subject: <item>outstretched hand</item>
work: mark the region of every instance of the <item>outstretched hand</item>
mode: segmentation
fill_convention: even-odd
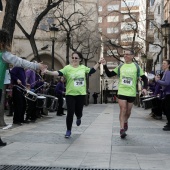
[[[46,68],[41,72],[41,75],[47,74],[45,73],[49,70]]]
[[[144,96],[148,95],[148,93],[146,89],[142,89],[142,94],[144,94]]]
[[[106,65],[106,60],[103,58],[101,58],[100,61],[101,64]]]
[[[39,69],[43,72],[45,72],[47,70],[48,66],[44,64],[42,63],[44,62],[37,63],[39,64]]]

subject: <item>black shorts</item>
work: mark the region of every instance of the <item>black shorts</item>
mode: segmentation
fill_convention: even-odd
[[[123,95],[118,95],[118,99],[125,100],[129,103],[133,103],[134,102],[136,97],[125,96]]]

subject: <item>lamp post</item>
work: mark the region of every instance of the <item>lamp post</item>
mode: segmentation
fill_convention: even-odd
[[[165,40],[165,44],[164,57],[165,58],[167,59],[167,43],[169,47],[169,55],[168,53],[170,59],[170,23],[168,23],[167,19],[166,21],[165,19],[164,24],[161,25],[161,28],[163,36]]]
[[[52,24],[52,25],[49,30],[50,30],[50,37],[52,40],[52,64],[51,62],[52,66],[51,64],[51,70],[54,70],[54,49],[55,41],[57,33],[59,30],[60,29],[56,27],[56,24]]]

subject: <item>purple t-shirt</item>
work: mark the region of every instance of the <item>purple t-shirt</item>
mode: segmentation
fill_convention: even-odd
[[[33,88],[34,88],[36,82],[34,81],[36,81],[35,78],[35,71],[29,69],[27,70],[26,71],[26,76],[27,84],[30,84],[32,89]]]
[[[17,80],[19,79],[22,83],[23,86],[26,86],[26,77],[24,68],[20,67],[13,67],[11,71],[10,70],[12,84],[18,85]]]
[[[165,71],[163,76],[162,79],[157,81],[157,83],[161,85],[162,87],[162,89],[165,95],[170,94],[170,71],[168,70],[169,71]]]

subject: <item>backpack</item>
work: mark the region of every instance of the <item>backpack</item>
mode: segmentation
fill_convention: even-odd
[[[141,77],[140,76],[140,69],[139,65],[135,62],[133,63],[135,64],[137,71],[137,78]],[[120,69],[124,63],[123,63],[119,65],[118,68],[118,74],[117,74],[120,79]]]

